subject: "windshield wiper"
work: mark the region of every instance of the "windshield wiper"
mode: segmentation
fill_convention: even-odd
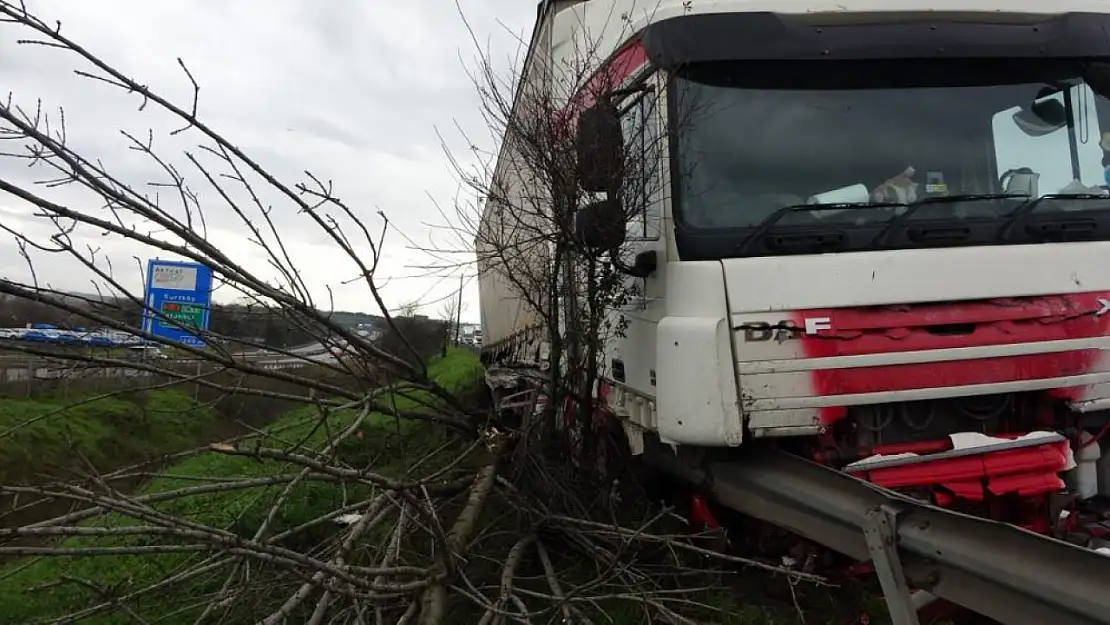
[[[998,240],[1005,241],[1009,239],[1017,224],[1022,221],[1040,205],[1044,200],[1068,200],[1077,201],[1100,200],[1110,203],[1110,195],[1090,193],[1075,193],[1071,194],[1050,194],[1028,200],[1017,208],[999,232]]]
[[[930,197],[921,199],[909,205],[909,209],[904,213],[892,219],[876,236],[873,241],[875,248],[885,244],[887,236],[897,227],[907,222],[910,217],[920,208],[924,206],[989,200],[1010,199],[1019,199],[1020,195],[1001,193],[988,193],[986,194],[965,194]]]
[[[898,208],[908,206],[904,203],[882,202],[843,202],[839,203],[830,203],[802,204],[787,206],[777,210],[761,222],[753,232],[740,243],[736,250],[736,254],[744,254],[753,242],[763,236],[785,216],[793,212],[842,210],[847,209],[865,209]]]

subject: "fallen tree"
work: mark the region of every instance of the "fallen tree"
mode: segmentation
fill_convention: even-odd
[[[50,593],[40,613],[0,617],[76,622],[422,623],[600,623],[621,611],[633,622],[693,623],[720,612],[709,598],[736,566],[818,584],[820,578],[701,548],[669,510],[648,505],[624,451],[594,422],[592,394],[599,376],[599,351],[606,333],[621,331],[607,313],[629,293],[610,264],[597,259],[576,269],[590,285],[570,323],[555,307],[565,255],[582,251],[566,212],[527,214],[541,243],[554,245],[557,256],[545,269],[531,263],[513,274],[540,320],[540,330],[556,348],[543,386],[552,400],[534,423],[507,421],[485,400],[472,356],[433,357],[427,345],[441,345],[442,329],[420,337],[385,305],[379,272],[390,224],[383,213],[375,225],[338,197],[325,178],[309,173],[300,183],[280,180],[198,115],[199,85],[183,60],[179,62],[194,98],[179,105],[121,72],[21,4],[0,0],[5,35],[74,61],[91,87],[123,90],[146,110],[157,109],[181,122],[171,134],[196,146],[178,154],[161,147],[166,137],[125,134],[132,148],[160,171],[157,180],[131,181],[113,173],[111,155],[85,154],[71,145],[63,116],[12,96],[0,103],[0,135],[10,147],[2,157],[40,172],[39,186],[0,176],[0,193],[29,207],[28,217],[53,228],[49,235],[30,235],[1,222],[29,265],[31,280],[0,279],[0,295],[46,306],[81,323],[138,334],[207,364],[192,373],[154,361],[137,362],[103,354],[50,352],[34,345],[0,343],[0,350],[99,367],[127,368],[229,395],[251,394],[304,405],[292,420],[187,454],[186,466],[151,473],[156,482],[142,493],[124,494],[114,484],[148,465],[103,474],[91,469],[46,484],[0,484],[5,510],[20,510],[22,496],[70,504],[70,511],[47,520],[0,526],[0,554],[25,558],[0,574],[16,593]],[[207,347],[180,346],[145,332],[128,308],[159,317],[108,254],[81,243],[91,234],[204,264],[246,306],[322,344],[326,359],[215,330],[199,333]],[[340,324],[316,302],[281,237],[288,228],[313,228],[346,256],[348,269],[382,311],[387,341],[373,341]],[[554,115],[540,125],[509,128],[543,172],[548,187],[567,194],[575,150]],[[35,279],[35,262],[63,259],[86,273],[101,294],[92,306]],[[205,211],[234,214],[251,252],[266,258],[267,275],[247,269],[243,250],[221,250],[206,237]],[[476,81],[489,113],[512,111],[503,89],[515,89],[483,63]],[[514,263],[532,242],[484,235],[479,262]],[[313,375],[262,366],[258,353],[312,364]],[[41,558],[104,559],[111,567],[44,567]],[[578,426],[558,428],[556,408],[565,398],[575,407]],[[281,383],[281,392],[261,384],[228,382],[228,372]],[[534,106],[555,105],[541,93]]]

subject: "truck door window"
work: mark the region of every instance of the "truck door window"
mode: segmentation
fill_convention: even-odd
[[[649,92],[639,96],[625,108],[621,121],[625,145],[625,165],[626,175],[623,187],[622,198],[628,219],[627,234],[629,240],[654,240],[660,237],[660,229],[657,216],[661,179],[659,172],[661,149],[657,120],[656,99],[654,92]]]
[[[997,172],[1000,178],[1009,172],[1027,168],[1037,175],[1037,196],[1062,192],[1082,192],[1084,189],[1076,189],[1068,126],[1064,126],[1043,134],[1032,134],[1023,130],[1014,117],[1023,109],[1016,106],[993,115],[992,131]],[[1085,85],[1077,85],[1068,90],[1071,102],[1068,119],[1074,130],[1080,183],[1088,189],[1105,184],[1102,165],[1103,151],[1100,145],[1101,134],[1093,91]],[[1065,102],[1063,91],[1044,98],[1038,102],[1053,100],[1063,106]],[[1005,184],[1000,183],[1000,190],[1005,190]]]

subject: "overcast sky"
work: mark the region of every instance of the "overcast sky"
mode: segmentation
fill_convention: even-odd
[[[301,182],[303,169],[335,182],[336,194],[377,230],[379,208],[401,233],[423,245],[445,222],[433,199],[450,213],[460,187],[445,160],[436,129],[466,158],[468,145],[455,125],[461,126],[482,147],[492,147],[477,109],[477,98],[465,72],[478,55],[452,0],[156,0],[27,0],[33,11],[49,21],[62,20],[63,32],[137,80],[188,106],[191,90],[175,59],[181,56],[201,86],[199,116],[289,183]],[[246,242],[245,229],[185,161],[182,149],[194,150],[201,139],[195,135],[165,136],[176,125],[164,115],[137,111],[140,99],[74,75],[73,68],[85,68],[73,54],[15,43],[26,31],[0,23],[0,85],[24,106],[64,107],[69,141],[132,185],[156,178],[151,161],[127,149],[121,128],[143,136],[153,128],[160,153],[180,166],[201,194],[210,240],[252,270],[267,274],[262,254]],[[325,302],[330,285],[338,309],[377,312],[365,289],[340,283],[355,276],[355,270],[304,216],[285,205],[275,207],[274,218],[290,254],[316,296]],[[465,16],[499,65],[508,72],[532,26],[536,6],[529,0],[464,0]],[[418,298],[433,302],[458,286],[458,280],[414,278],[428,257],[405,249],[408,244],[397,234],[389,236],[383,274],[392,277],[384,292],[390,306]],[[112,258],[115,273],[137,287],[141,278],[132,256],[146,259],[152,252],[85,229],[78,234]],[[70,261],[38,254],[35,264],[37,278],[55,287],[89,292],[91,275]],[[33,218],[19,200],[0,194],[0,223],[34,237],[48,236],[51,226]],[[9,235],[0,238],[0,276],[26,280],[28,271]],[[16,160],[0,158],[0,178],[21,185],[40,177]],[[91,196],[66,189],[39,189],[52,198],[83,210],[95,206]],[[464,319],[478,320],[476,284],[471,280],[466,291]],[[441,230],[433,243],[458,248],[462,243]],[[432,302],[424,311],[434,315],[442,306]],[[0,145],[7,152],[19,146]]]

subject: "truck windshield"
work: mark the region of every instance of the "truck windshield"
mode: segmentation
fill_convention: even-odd
[[[1110,162],[1110,116],[1110,102],[1085,83],[1079,60],[900,60],[895,61],[719,62],[689,66],[675,73],[670,91],[670,112],[674,143],[675,213],[682,256],[700,258],[808,251],[804,246],[775,250],[745,237],[795,229],[833,232],[831,251],[915,246],[913,238],[889,232],[892,227],[944,221],[951,235],[953,223],[968,225],[946,244],[978,245],[1029,241],[999,240],[1000,227],[1016,213],[1043,215],[1099,212],[1110,217],[1104,169]],[[1088,236],[1110,235],[1110,222],[1085,229]],[[821,205],[822,210],[803,210],[809,204]]]

